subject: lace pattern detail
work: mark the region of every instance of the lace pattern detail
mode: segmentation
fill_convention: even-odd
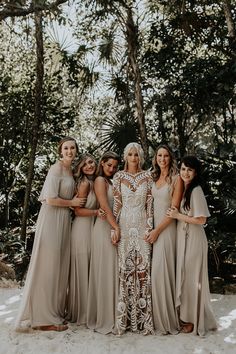
[[[143,171],[135,175],[132,175],[124,171],[116,173],[114,180],[114,214],[121,230],[121,239],[118,246],[119,276],[119,290],[117,312],[117,329],[119,334],[122,334],[125,330],[129,329],[134,332],[153,333],[152,309],[151,298],[151,280],[150,276],[151,258],[151,245],[144,240],[144,236],[151,231],[152,227],[153,213],[151,188],[153,183],[152,178],[149,172]]]

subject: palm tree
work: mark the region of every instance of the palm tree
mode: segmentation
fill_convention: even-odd
[[[146,160],[148,157],[148,143],[143,103],[142,84],[142,80],[139,61],[139,31],[138,20],[135,24],[134,16],[135,12],[134,9],[135,1],[125,1],[121,0],[117,1],[107,0],[87,0],[86,4],[92,7],[94,19],[107,17],[114,19],[113,34],[115,36],[115,29],[118,33],[122,32],[126,48],[126,54],[127,80],[132,81],[132,89],[134,93],[135,108],[135,112],[133,112],[133,120],[137,121],[141,144],[144,150]],[[103,43],[100,60],[108,60],[112,58],[110,51],[117,48],[111,44],[112,40],[111,32],[109,32],[110,37],[108,37],[106,51]],[[128,82],[126,86],[129,86]]]

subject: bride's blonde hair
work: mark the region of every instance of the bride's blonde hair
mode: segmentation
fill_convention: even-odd
[[[144,152],[140,144],[139,144],[135,142],[131,142],[125,147],[124,152],[124,162],[125,160],[124,170],[127,170],[128,166],[128,164],[127,160],[128,154],[131,149],[135,149],[137,151],[139,158],[139,169],[140,171],[144,163]]]

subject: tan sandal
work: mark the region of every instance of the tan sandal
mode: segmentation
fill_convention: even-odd
[[[40,326],[34,327],[32,328],[36,330],[47,331],[57,331],[59,332],[64,331],[68,329],[68,326],[66,325],[61,324],[59,325],[50,325]]]
[[[186,324],[182,324],[182,327],[180,331],[182,333],[190,333],[192,332],[194,327],[192,323],[184,323]]]

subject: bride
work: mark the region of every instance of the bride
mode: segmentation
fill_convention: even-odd
[[[119,289],[117,311],[116,325],[118,334],[122,334],[127,330],[138,333],[139,332],[144,334],[153,333],[151,294],[151,281],[150,277],[151,255],[151,245],[145,241],[152,228],[152,196],[151,192],[152,182],[152,178],[149,172],[141,169],[144,161],[143,155],[143,151],[140,145],[136,143],[129,143],[124,150],[124,157],[125,163],[124,170],[116,173],[114,180],[114,214],[119,225],[121,238],[118,247],[119,279]]]

